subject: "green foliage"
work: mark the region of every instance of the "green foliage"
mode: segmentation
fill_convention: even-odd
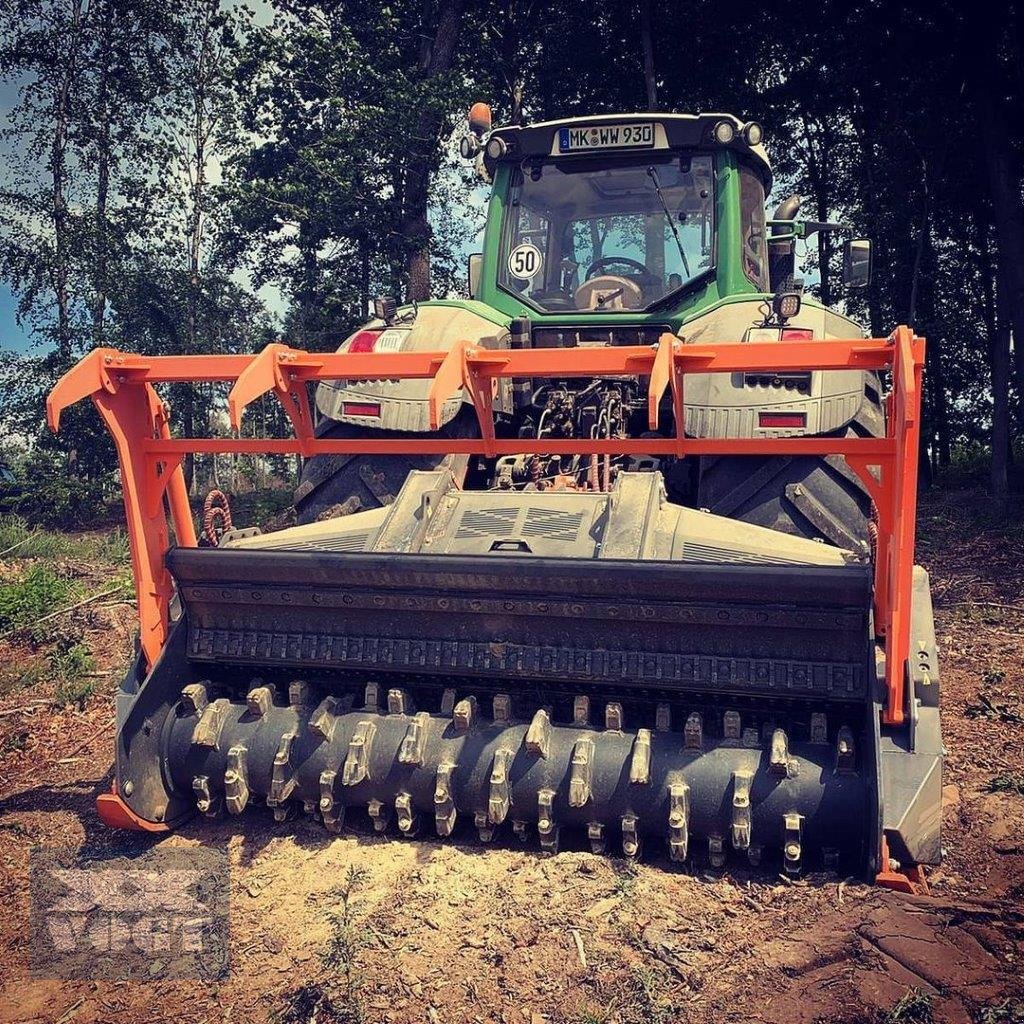
[[[1024,1024],[1024,1000],[1010,998],[991,1006],[983,1008],[979,1011],[976,1019],[978,1024]]]
[[[95,662],[90,650],[85,644],[73,638],[61,638],[61,642],[47,654],[51,673],[55,680],[54,703],[59,707],[75,706],[82,710],[88,700],[96,692],[96,677],[91,675],[95,667]]]
[[[35,564],[20,580],[0,582],[0,632],[30,625],[34,621],[66,604],[72,592],[72,585],[69,580],[59,575],[47,564]]]
[[[1007,792],[1024,796],[1024,774],[1010,774],[997,776],[990,780],[985,789],[990,793]]]
[[[13,478],[0,482],[0,514],[17,516],[31,526],[61,529],[72,529],[93,524],[104,515],[104,488],[102,480],[82,478],[73,472],[64,459],[54,453],[35,449],[13,464]]]
[[[129,564],[130,554],[127,532],[122,527],[99,533],[76,534],[64,532],[52,532],[32,527],[19,515],[0,516],[0,559],[19,559],[68,557],[123,566]]]
[[[880,1017],[880,1024],[933,1024],[934,1020],[931,1006],[932,998],[916,989],[910,989],[890,1010]]]

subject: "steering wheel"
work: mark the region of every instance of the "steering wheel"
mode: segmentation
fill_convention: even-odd
[[[637,260],[627,257],[614,255],[599,258],[592,262],[587,269],[584,280],[589,280],[596,276],[603,271],[606,265],[625,265],[636,270],[641,275],[646,278],[650,278],[651,274],[646,265]]]

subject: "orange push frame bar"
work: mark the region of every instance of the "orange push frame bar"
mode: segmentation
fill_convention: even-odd
[[[526,451],[537,454],[756,455],[841,455],[863,483],[877,510],[878,534],[875,559],[874,620],[876,635],[885,642],[887,699],[882,718],[888,725],[903,723],[909,646],[924,340],[902,325],[889,338],[796,342],[689,344],[666,332],[656,345],[506,350],[459,342],[446,352],[315,354],[272,343],[255,355],[142,356],[102,348],[91,351],[56,384],[47,401],[47,420],[56,432],[63,409],[90,396],[113,438],[118,453],[137,595],[141,648],[151,668],[167,640],[174,583],[164,563],[170,540],[168,509],[177,545],[196,546],[197,539],[181,465],[185,453],[318,454],[466,454],[492,457]],[[696,373],[773,372],[846,369],[891,370],[892,385],[887,400],[887,433],[882,438],[794,437],[703,439],[684,436],[684,387],[686,375]],[[496,437],[493,398],[499,378],[562,378],[634,375],[648,378],[649,429],[657,431],[663,396],[670,393],[676,431],[670,437],[522,440]],[[431,379],[428,397],[430,426],[437,429],[445,403],[464,392],[476,410],[479,438],[316,439],[307,383],[339,380]],[[291,420],[293,438],[173,438],[170,433],[168,408],[154,388],[167,382],[228,382],[229,421],[238,432],[245,408],[265,394],[274,394]]]

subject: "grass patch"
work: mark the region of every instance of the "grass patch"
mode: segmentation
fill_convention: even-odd
[[[31,567],[21,580],[0,583],[0,632],[23,627],[64,605],[72,594],[72,585],[70,581],[59,575],[49,566],[38,564]]]
[[[1008,792],[1024,796],[1024,774],[1010,774],[997,776],[990,780],[986,787],[986,791],[990,793]]]
[[[934,1024],[930,997],[916,989],[911,989],[886,1013],[880,1019],[881,1024]]]
[[[73,558],[85,561],[121,564],[127,564],[130,558],[130,551],[127,533],[120,527],[100,533],[60,533],[30,527],[26,520],[16,515],[0,516],[0,557],[7,559],[52,558]]]
[[[972,719],[983,718],[999,721],[1010,724],[1019,724],[1024,723],[1024,715],[1019,698],[1014,695],[998,689],[979,693],[977,700],[965,705],[965,716]]]
[[[48,654],[51,671],[56,681],[54,696],[54,703],[59,707],[64,708],[74,705],[82,710],[90,697],[96,692],[98,678],[90,675],[95,667],[95,661],[89,649],[85,644],[75,641],[64,641]]]

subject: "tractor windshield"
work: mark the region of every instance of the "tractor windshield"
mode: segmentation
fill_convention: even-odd
[[[512,171],[503,226],[499,267],[499,285],[542,311],[622,312],[649,308],[714,268],[714,175],[710,154],[649,153],[618,157],[530,160]]]

